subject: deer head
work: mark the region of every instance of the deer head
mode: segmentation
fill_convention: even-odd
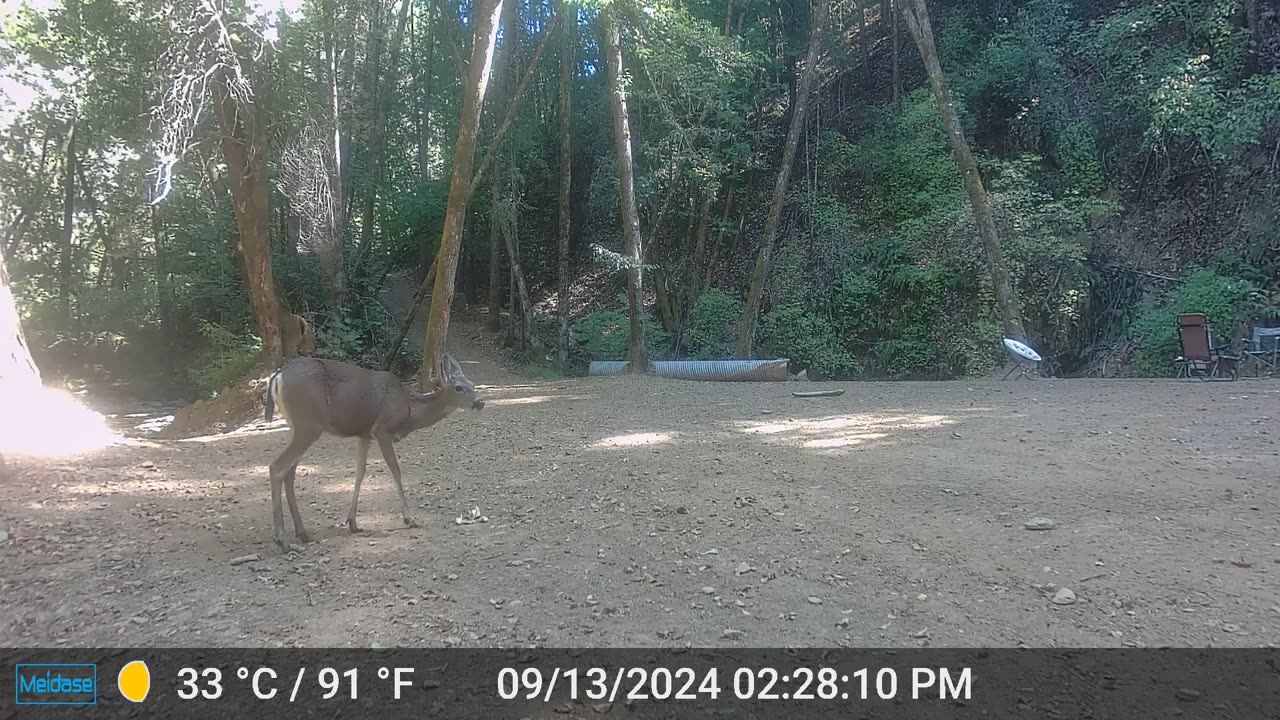
[[[448,398],[447,402],[457,408],[466,409],[483,410],[484,402],[479,396],[472,383],[466,378],[461,366],[451,354],[444,353],[444,369],[443,386],[436,392],[442,392]]]

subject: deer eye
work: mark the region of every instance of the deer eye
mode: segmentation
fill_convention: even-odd
[[[463,392],[463,386],[459,385],[455,385],[454,388],[455,392],[459,393]]]

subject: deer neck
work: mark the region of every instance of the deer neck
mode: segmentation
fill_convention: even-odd
[[[446,402],[445,389],[438,389],[429,393],[423,394],[414,394],[411,398],[409,419],[405,434],[412,431],[428,427],[442,420],[452,413],[456,408],[453,404]]]

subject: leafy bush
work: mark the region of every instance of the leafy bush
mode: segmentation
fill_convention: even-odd
[[[1173,292],[1171,300],[1162,306],[1146,310],[1137,317],[1133,326],[1133,333],[1140,341],[1133,366],[1137,373],[1144,376],[1167,376],[1173,373],[1172,360],[1178,354],[1180,346],[1176,324],[1177,314],[1194,312],[1204,313],[1208,322],[1215,332],[1215,342],[1224,343],[1233,340],[1236,322],[1247,312],[1256,288],[1249,282],[1223,276],[1207,268],[1199,268],[1190,273]]]
[[[398,330],[398,326],[384,305],[375,296],[354,294],[349,299],[344,316],[336,322],[331,321],[316,329],[317,355],[336,358],[367,367],[380,366],[388,348],[390,340]],[[405,346],[414,344],[406,339],[400,350],[400,356],[392,363],[406,364],[414,349]]]
[[[188,373],[192,381],[200,388],[209,393],[214,393],[238,381],[251,371],[259,361],[261,343],[257,338],[237,335],[223,326],[205,321],[200,321],[200,334],[208,341],[209,349],[198,356]]]
[[[700,359],[715,359],[731,357],[735,353],[736,325],[742,312],[743,304],[738,297],[718,289],[712,289],[703,293],[697,300],[693,309],[691,320],[684,337],[685,347],[690,357]]]
[[[835,326],[829,319],[815,314],[798,305],[785,305],[772,310],[764,317],[761,328],[761,349],[767,355],[789,358],[799,366],[810,370],[815,374],[826,378],[847,377],[855,373],[857,369],[854,358],[842,345]]]
[[[878,342],[872,349],[882,372],[892,377],[905,378],[918,378],[935,377],[940,376],[939,347],[929,339],[926,328],[919,326],[908,326],[896,337]]]
[[[362,333],[360,328],[354,323],[345,318],[336,322],[329,323],[316,330],[316,354],[323,357],[349,359],[358,357],[362,351]]]
[[[988,374],[1005,360],[1005,353],[999,341],[1003,334],[1000,322],[993,309],[975,318],[972,322],[958,324],[953,332],[946,334],[941,344],[944,349],[944,359],[948,365],[947,374],[952,377],[979,376]]]
[[[571,339],[577,350],[591,360],[626,360],[629,354],[630,322],[626,312],[618,309],[608,309],[594,312],[573,324],[570,331]],[[647,313],[642,321],[648,353],[651,358],[661,357],[665,353],[669,340],[664,328]]]

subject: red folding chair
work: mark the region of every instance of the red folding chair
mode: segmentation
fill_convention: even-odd
[[[1174,362],[1178,369],[1177,378],[1196,377],[1204,381],[1220,379],[1236,380],[1238,376],[1238,366],[1240,358],[1223,352],[1229,348],[1229,344],[1214,345],[1212,330],[1203,313],[1185,313],[1178,316],[1178,325],[1181,354]]]

